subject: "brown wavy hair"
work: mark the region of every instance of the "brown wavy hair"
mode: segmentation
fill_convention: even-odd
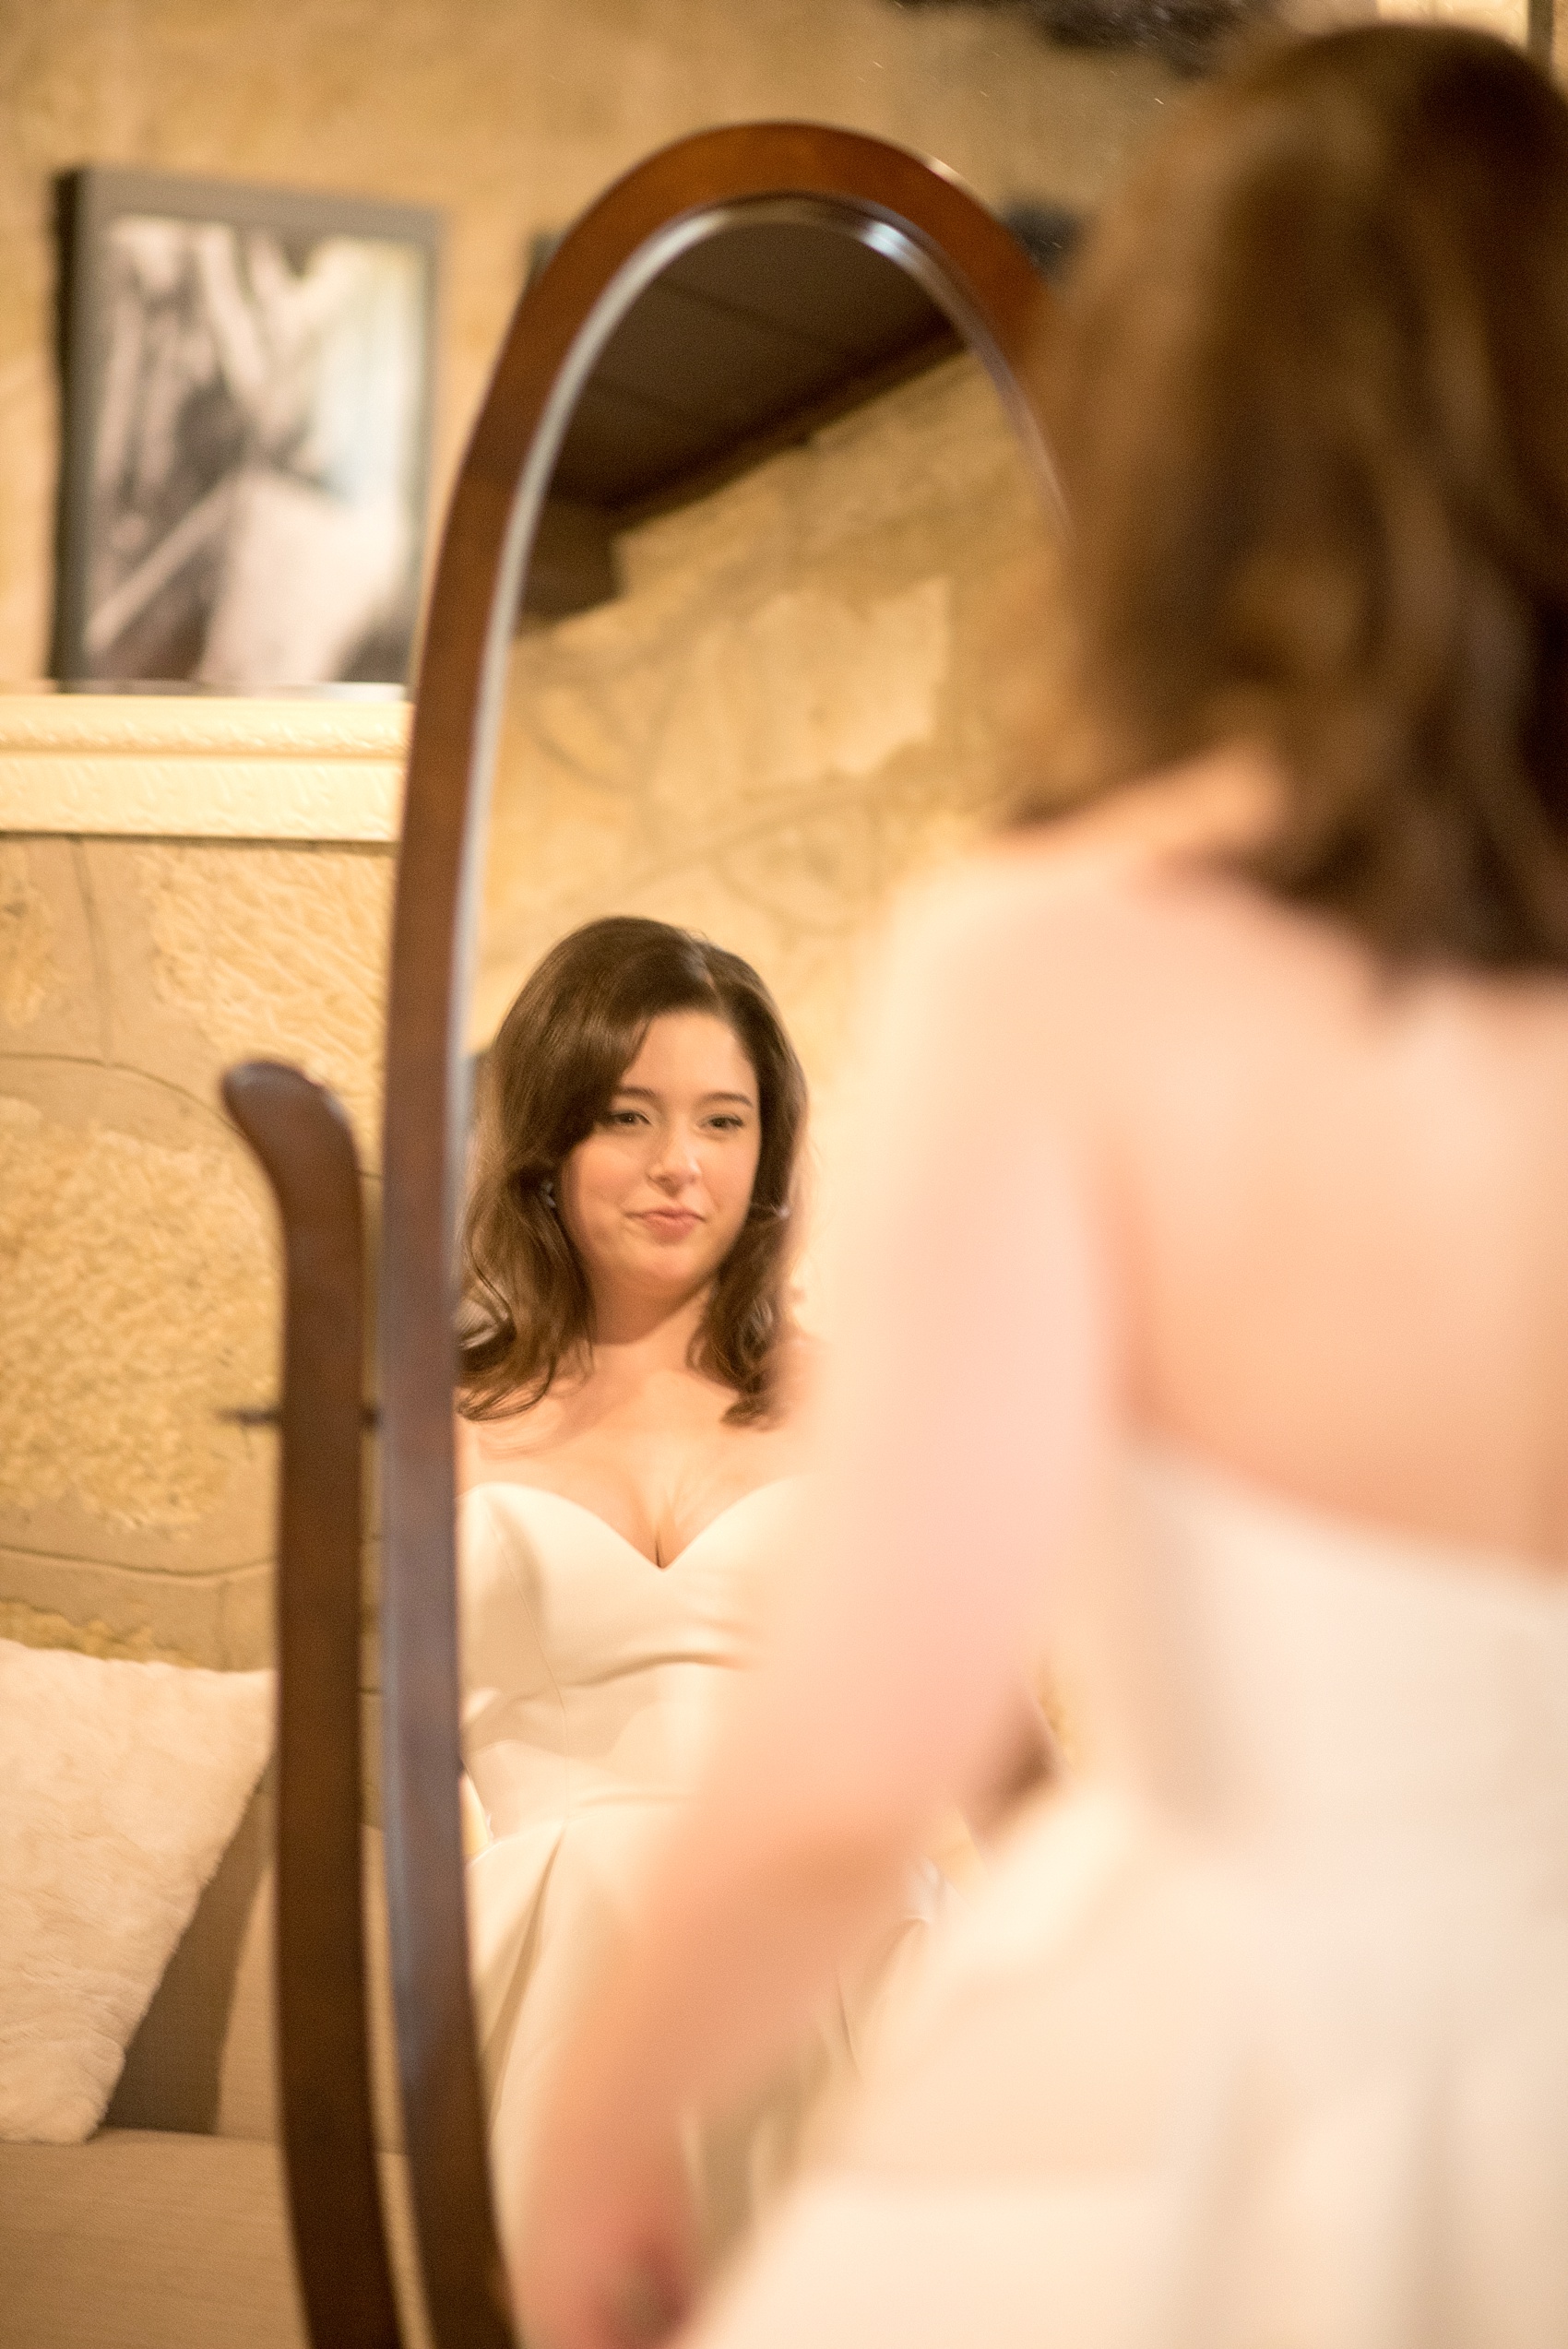
[[[716,1277],[691,1356],[693,1365],[735,1391],[730,1420],[765,1418],[777,1402],[783,1349],[793,1333],[785,1296],[807,1094],[803,1074],[767,987],[747,962],[692,933],[649,919],[613,916],[587,924],[554,944],[531,975],[504,1018],[479,1077],[474,1171],[464,1225],[458,1354],[459,1408],[471,1419],[494,1418],[529,1408],[545,1394],[564,1366],[582,1365],[593,1345],[592,1300],[583,1264],[551,1203],[566,1156],[596,1128],[655,1017],[691,1009],[712,1014],[731,1028],[751,1062],[759,1088],[760,1151],[747,1220]]]
[[[1453,29],[1381,25],[1268,50],[1189,102],[1087,247],[1067,287],[1045,379],[1073,529],[1069,564],[1081,680],[1101,789],[1240,739],[1270,748],[1289,782],[1281,825],[1245,869],[1275,894],[1348,921],[1392,960],[1454,958],[1499,967],[1568,964],[1568,105],[1530,61],[1488,35]],[[1053,813],[1060,796],[1033,798],[1026,821]]]

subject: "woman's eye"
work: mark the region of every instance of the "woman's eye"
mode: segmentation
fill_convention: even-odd
[[[610,1127],[622,1129],[634,1128],[646,1122],[643,1113],[634,1109],[611,1109],[606,1115],[605,1123]]]
[[[724,1132],[732,1132],[741,1130],[744,1121],[736,1113],[722,1113],[715,1116],[707,1121],[714,1130]]]

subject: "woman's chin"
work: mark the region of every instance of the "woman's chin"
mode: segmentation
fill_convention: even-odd
[[[695,1245],[689,1241],[649,1241],[630,1253],[621,1275],[630,1291],[666,1299],[673,1308],[708,1287],[719,1268],[710,1248]]]

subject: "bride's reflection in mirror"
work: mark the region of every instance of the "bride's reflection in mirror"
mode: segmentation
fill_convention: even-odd
[[[792,1564],[805,1365],[787,1292],[805,1097],[803,1074],[767,990],[742,958],[667,925],[613,916],[576,931],[550,952],[508,1014],[485,1066],[465,1249],[466,1331],[459,1370],[459,1543],[466,1767],[484,1814],[487,1843],[469,1865],[469,1914],[498,2201],[513,2208],[538,2106],[539,2072],[589,1973],[625,1916],[656,1831],[688,1786],[727,1684],[755,1658],[773,1592]],[[736,2129],[689,2147],[696,2204],[713,2247],[731,2236],[751,2202],[788,2165],[803,2112],[850,2049],[839,2012]]]
[[[569,2011],[635,1903],[650,1844],[683,1794],[794,1557],[809,1389],[831,1309],[814,1272],[839,1102],[854,1081],[845,1040],[858,968],[897,885],[966,845],[995,813],[1027,715],[1007,702],[1009,636],[1039,612],[1051,551],[1040,495],[986,377],[923,293],[890,261],[837,232],[777,225],[733,229],[681,260],[637,303],[592,375],[564,447],[521,615],[498,765],[469,1037],[480,1061],[465,1237],[457,1454],[465,1762],[470,1781],[469,1924],[496,2204],[504,2227],[520,2203],[542,2068]],[[885,1952],[754,2106],[686,2148],[705,2257],[722,2248],[789,2169],[809,2115],[853,2055],[897,1952]],[[944,1891],[935,1867],[910,1881],[902,1952]]]

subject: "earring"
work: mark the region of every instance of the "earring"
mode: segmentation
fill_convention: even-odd
[[[540,1187],[540,1194],[547,1210],[553,1216],[557,1211],[555,1192],[552,1179],[547,1177]]]

